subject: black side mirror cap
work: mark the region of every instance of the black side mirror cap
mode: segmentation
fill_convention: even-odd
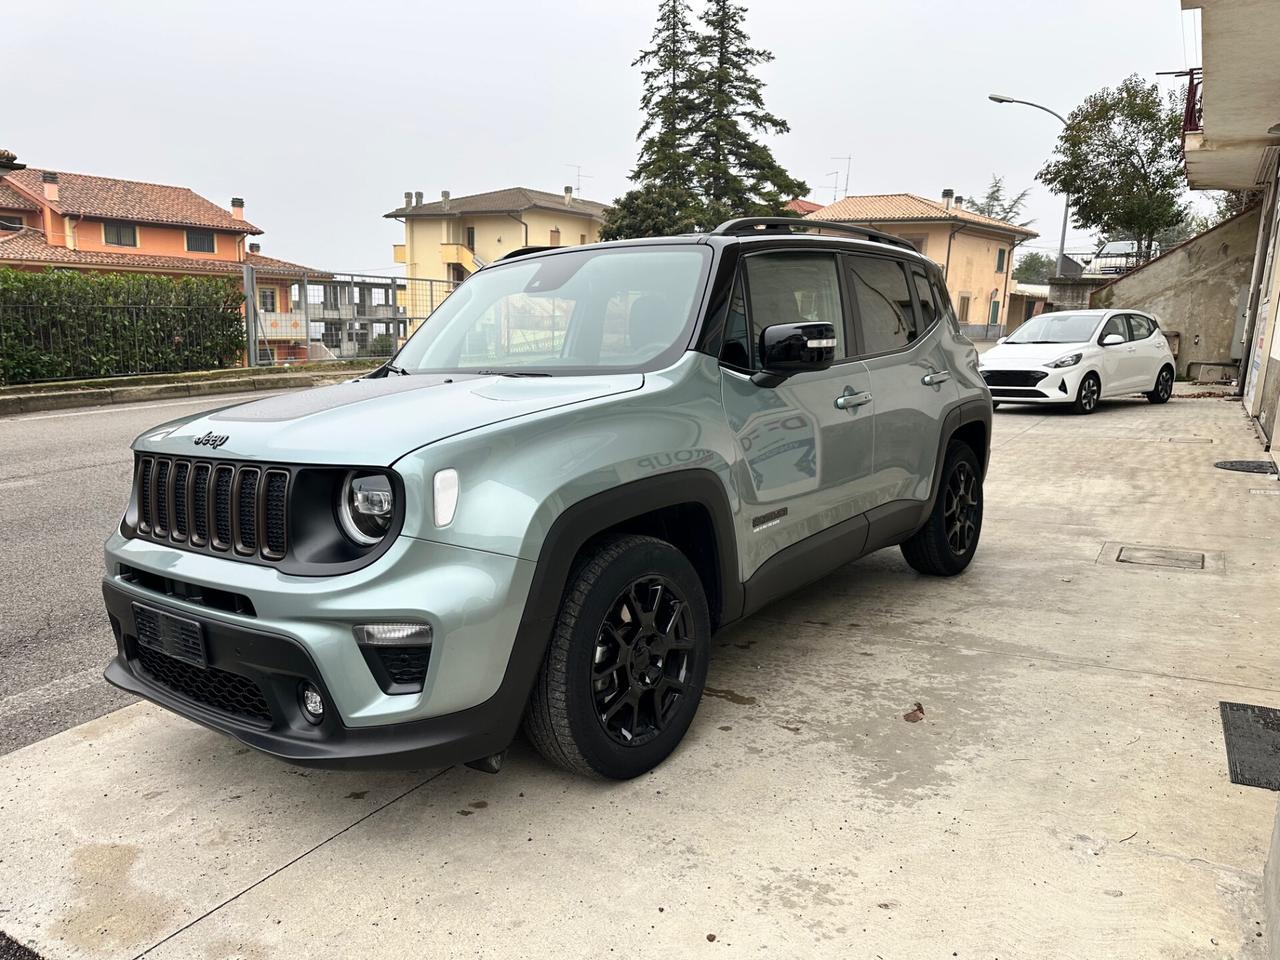
[[[805,322],[770,325],[761,331],[759,342],[759,353],[762,370],[751,378],[757,385],[775,387],[790,376],[800,372],[826,370],[836,361],[837,332],[833,324],[822,322]]]

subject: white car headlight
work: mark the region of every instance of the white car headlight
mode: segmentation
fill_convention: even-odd
[[[1063,357],[1047,365],[1052,368],[1064,368],[1076,365],[1082,360],[1082,353],[1075,353]]]
[[[338,516],[343,532],[356,544],[363,547],[373,546],[381,541],[390,528],[394,510],[394,494],[390,481],[386,475],[379,473],[351,471],[346,478],[339,496]]]

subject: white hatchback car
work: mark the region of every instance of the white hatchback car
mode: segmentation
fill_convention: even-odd
[[[1042,314],[1031,318],[979,358],[980,370],[992,394],[994,407],[1002,403],[1070,403],[1078,413],[1092,413],[1100,399],[1142,393],[1153,403],[1164,403],[1171,397],[1175,375],[1174,357],[1154,315],[1134,310],[1083,310]]]

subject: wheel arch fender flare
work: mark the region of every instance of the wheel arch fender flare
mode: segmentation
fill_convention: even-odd
[[[945,415],[939,437],[930,496],[921,513],[919,525],[923,525],[933,509],[941,484],[947,449],[957,432],[976,423],[984,427],[985,442],[980,449],[974,449],[984,478],[986,473],[989,461],[992,421],[992,405],[984,399],[963,400],[950,408]]]

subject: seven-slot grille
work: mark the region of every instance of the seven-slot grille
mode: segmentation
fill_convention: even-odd
[[[290,472],[283,468],[148,455],[139,457],[135,485],[138,534],[149,539],[277,562],[284,557],[288,549],[288,516]]]

